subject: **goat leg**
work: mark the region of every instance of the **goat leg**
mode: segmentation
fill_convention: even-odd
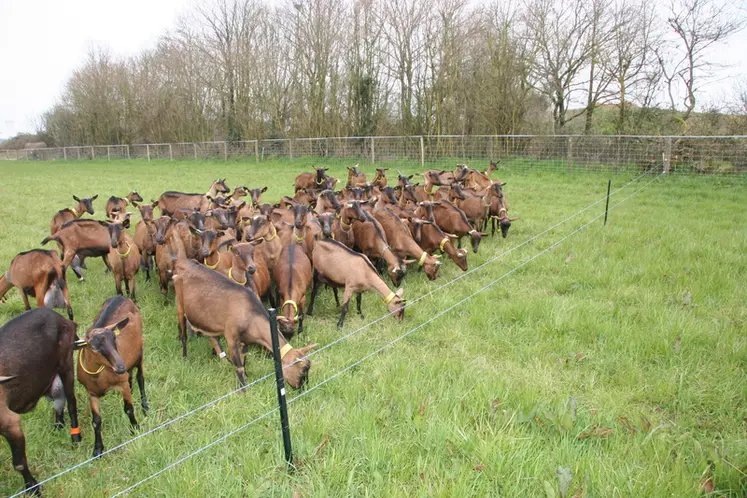
[[[94,430],[95,438],[93,454],[94,459],[100,456],[104,449],[101,432],[102,422],[100,415],[100,402],[98,396],[88,393],[90,406],[92,414],[92,423]]]
[[[23,290],[24,289],[19,288],[20,293],[24,303],[25,309],[25,310],[29,310],[31,309],[27,293]]]
[[[4,436],[10,445],[12,456],[13,467],[22,474],[25,484],[25,489],[28,490],[38,484],[30,472],[28,466],[25,448],[25,439],[21,424],[21,416],[4,407],[0,411],[0,435]],[[32,492],[40,497],[40,488],[36,487]]]
[[[306,312],[309,316],[313,316],[313,309],[315,301],[319,288],[320,281],[319,280],[319,273],[314,269],[313,276],[312,285],[312,289],[309,306]]]
[[[364,318],[361,307],[362,301],[362,293],[357,293],[356,296],[356,301],[357,311],[361,318]]]
[[[144,413],[146,416],[149,411],[149,405],[146,393],[145,392],[145,386],[143,370],[143,359],[142,355],[141,355],[136,365],[137,369],[136,379],[141,397],[141,405]]]
[[[349,303],[350,299],[352,296],[352,290],[346,285],[343,298],[343,304],[341,314],[337,326],[338,329],[342,329],[345,317],[348,311]]]
[[[131,425],[131,431],[133,432],[139,428],[139,424],[138,424],[134,414],[134,408],[132,403],[132,399],[131,390],[128,385],[124,385],[121,390],[122,392],[124,403],[124,410],[128,417]]]
[[[334,297],[336,303],[336,307],[340,308],[340,303],[338,295],[338,291],[336,287],[333,286],[332,289]]]

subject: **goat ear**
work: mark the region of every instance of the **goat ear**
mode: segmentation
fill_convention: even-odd
[[[263,238],[257,238],[259,239],[254,239],[249,242],[251,244],[255,246],[256,246],[264,242],[266,240]]]
[[[159,207],[158,206],[158,202],[160,201],[156,200],[152,200],[151,203],[153,208]]]
[[[122,223],[122,225],[125,229],[129,229],[130,227],[130,221],[129,217],[126,217]]]
[[[502,186],[504,186],[508,183],[506,182],[500,182],[501,187]]]
[[[91,199],[91,201],[93,201],[97,199],[98,198],[98,194],[94,195]]]
[[[299,349],[299,350],[304,356],[309,352],[319,346],[315,342],[314,344],[308,345]]]
[[[201,230],[198,229],[190,225],[189,228],[190,232],[194,235],[200,236],[199,235],[201,234]]]
[[[126,317],[123,319],[112,327],[111,326],[112,330],[121,330],[127,326],[130,320],[130,317]]]
[[[80,199],[75,195],[72,196],[73,198],[76,202],[80,202]]]
[[[268,187],[266,186],[261,189],[261,193],[263,193],[267,191],[268,189]]]
[[[76,339],[73,343],[73,350],[76,351],[84,348],[89,345],[88,344],[84,339]]]

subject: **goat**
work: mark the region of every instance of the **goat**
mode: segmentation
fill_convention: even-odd
[[[273,269],[283,245],[279,238],[277,229],[271,221],[269,216],[257,215],[244,228],[243,240],[250,241],[257,239],[264,239],[264,243],[262,243],[257,252],[262,254],[263,258],[266,263],[269,270]]]
[[[464,212],[449,201],[440,201],[433,204],[433,219],[428,221],[434,221],[438,225],[440,229],[448,233],[452,233],[458,237],[458,247],[461,248],[461,238],[469,234],[474,254],[478,252],[480,242],[487,234],[479,231],[471,226]]]
[[[111,220],[116,219],[116,213],[123,213],[127,207],[131,202],[136,208],[138,203],[143,201],[143,198],[134,190],[123,198],[112,196],[108,199],[105,206],[106,217]]]
[[[396,287],[400,284],[406,273],[406,267],[402,260],[393,252],[387,240],[386,235],[380,223],[370,214],[361,209],[361,217],[366,221],[356,221],[353,225],[353,231],[355,239],[355,246],[360,252],[373,259],[383,259],[387,265],[387,272],[392,282]]]
[[[279,311],[278,322],[280,330],[284,336],[289,338],[293,336],[296,320],[298,323],[298,333],[302,334],[306,292],[312,280],[312,274],[311,261],[303,250],[297,244],[290,244],[283,247],[273,273],[273,279],[278,292],[276,302],[281,303]]]
[[[508,210],[509,206],[504,194],[502,188],[507,183],[503,182],[494,182],[490,187],[496,194],[492,196],[490,206],[488,210],[488,215],[491,221],[491,236],[495,236],[496,220],[499,224],[500,230],[503,238],[505,239],[511,226],[511,222],[520,218],[516,217],[511,219],[508,215]]]
[[[20,253],[14,257],[7,272],[0,276],[0,302],[4,301],[6,293],[13,287],[17,287],[25,305],[25,310],[31,310],[28,295],[36,298],[38,307],[61,308],[66,308],[69,320],[73,320],[73,312],[65,277],[65,269],[62,265],[57,251],[51,250],[34,249],[30,251]]]
[[[427,251],[423,250],[413,238],[409,230],[403,221],[391,210],[385,208],[374,211],[374,217],[381,225],[385,232],[387,241],[397,257],[404,258],[408,255],[415,259],[407,260],[405,258],[404,263],[418,262],[418,266],[424,269],[428,280],[436,280],[438,272],[441,263],[436,256],[429,255]]]
[[[317,213],[338,212],[342,207],[338,199],[332,190],[325,190],[320,192],[317,198],[317,201],[314,209]]]
[[[367,182],[366,177],[364,173],[358,171],[358,163],[352,167],[348,167],[348,174],[346,187],[361,187],[365,186]]]
[[[252,206],[257,207],[259,206],[262,194],[268,190],[267,186],[260,188],[248,189],[248,192],[251,198],[252,202]]]
[[[143,348],[142,319],[140,311],[133,301],[122,296],[115,296],[106,300],[97,314],[92,325],[87,331],[83,339],[76,342],[75,346],[78,351],[77,380],[85,387],[89,400],[95,437],[93,457],[99,457],[104,449],[101,431],[100,398],[113,389],[121,392],[124,400],[124,410],[133,429],[139,428],[134,412],[131,389],[133,371],[137,368],[136,378],[140,393],[142,410],[147,414],[149,407],[144,387],[143,364]]]
[[[0,327],[0,433],[10,445],[13,467],[23,475],[26,491],[40,494],[40,488],[29,470],[25,448],[25,439],[20,414],[30,412],[45,393],[56,394],[55,404],[56,424],[60,428],[64,423],[64,401],[67,400],[71,428],[70,432],[73,443],[81,442],[77,413],[77,404],[74,391],[73,344],[76,338],[75,323],[47,308],[39,308],[23,313]],[[60,383],[63,393],[59,392]]]
[[[468,270],[467,255],[466,249],[455,249],[452,239],[458,238],[454,235],[443,232],[434,222],[417,219],[413,219],[413,237],[418,244],[426,251],[431,253],[438,250],[446,254],[455,262],[458,267],[464,271]]]
[[[167,297],[168,291],[168,283],[172,278],[175,261],[187,258],[186,251],[182,239],[176,231],[170,230],[172,219],[167,216],[160,216],[154,223],[157,229],[155,238],[157,243],[155,257],[157,263],[159,274],[159,288],[163,295]]]
[[[134,241],[141,255],[141,264],[146,272],[146,281],[150,281],[150,272],[154,267],[154,258],[156,250],[156,238],[157,228],[153,218],[153,209],[157,204],[156,200],[153,204],[140,204],[138,208],[143,219],[137,223],[135,230]]]
[[[193,261],[184,259],[176,263],[174,279],[176,298],[177,317],[183,357],[187,357],[187,344],[186,325],[188,321],[193,329],[209,336],[218,337],[223,336],[226,340],[228,352],[235,366],[240,386],[246,385],[244,362],[241,353],[241,345],[257,344],[268,351],[272,351],[269,316],[259,299],[253,292],[225,277]],[[294,388],[301,388],[306,382],[311,363],[305,356],[316,344],[299,349],[293,349],[283,336],[279,333],[284,380]]]
[[[225,185],[225,179],[219,179],[214,181],[206,194],[188,193],[173,191],[166,191],[159,197],[158,202],[162,215],[172,216],[177,209],[197,209],[202,212],[207,210],[210,202],[210,198],[215,198],[218,193],[227,193],[231,190]]]
[[[376,168],[376,175],[372,182],[371,181],[372,185],[381,188],[387,187],[386,171],[390,168]]]
[[[110,239],[110,248],[108,258],[114,278],[116,291],[118,295],[122,295],[122,282],[124,282],[125,289],[132,300],[136,300],[136,281],[135,276],[139,270],[141,259],[140,252],[132,237],[125,231],[130,227],[129,212],[122,223],[111,222],[107,227]]]
[[[463,211],[469,221],[471,221],[474,228],[479,230],[483,229],[488,216],[488,212],[491,204],[494,190],[489,188],[481,193],[476,193],[469,190],[463,189],[460,185],[455,183],[450,193],[450,201]]]
[[[364,255],[351,250],[343,244],[331,239],[321,239],[316,241],[316,245],[313,255],[313,265],[314,269],[312,293],[307,314],[312,316],[314,303],[320,283],[325,283],[333,287],[344,287],[343,305],[337,327],[341,329],[348,310],[350,299],[355,292],[358,313],[362,316],[361,303],[362,293],[371,290],[379,294],[390,311],[400,320],[404,318],[404,308],[403,289],[399,289],[395,292],[391,291],[379,275],[369,259]]]
[[[294,186],[294,190],[297,191],[301,189],[308,189],[321,188],[326,185],[327,181],[329,178],[326,174],[327,168],[320,168],[314,167],[316,173],[300,173],[295,179]],[[327,187],[331,189],[335,187]]]
[[[73,220],[66,223],[53,235],[42,240],[41,244],[44,245],[50,241],[57,241],[63,255],[62,264],[64,268],[69,268],[75,256],[83,257],[102,257],[106,266],[111,269],[109,264],[108,257],[110,247],[107,223],[95,220]],[[81,282],[83,277],[79,267],[73,265],[72,269]]]
[[[87,212],[91,215],[94,215],[93,201],[99,196],[97,194],[90,198],[85,198],[81,199],[74,195],[73,198],[77,203],[73,208],[68,208],[58,211],[54,216],[51,222],[50,229],[50,235],[53,235],[66,223],[73,220],[78,219]]]

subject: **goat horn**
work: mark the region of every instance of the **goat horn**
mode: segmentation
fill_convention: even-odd
[[[10,381],[17,377],[18,376],[0,376],[0,384]]]
[[[509,222],[514,221],[519,219],[519,217],[514,217],[516,218],[508,218]]]

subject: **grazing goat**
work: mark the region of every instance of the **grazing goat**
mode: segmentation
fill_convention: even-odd
[[[21,423],[21,414],[31,411],[42,396],[48,393],[55,395],[56,426],[61,427],[64,423],[63,408],[66,399],[71,426],[70,434],[73,442],[81,442],[77,413],[77,405],[74,390],[73,355],[73,344],[76,338],[75,323],[47,308],[39,308],[24,313],[0,327],[0,433],[10,445],[13,467],[22,474],[27,491],[40,494],[40,489],[29,470],[25,448],[25,438]],[[63,393],[59,392],[60,383]]]
[[[375,268],[367,257],[348,248],[335,240],[327,239],[316,240],[316,245],[313,255],[314,274],[312,292],[309,307],[307,314],[312,315],[314,303],[320,283],[325,283],[333,287],[344,287],[343,305],[337,327],[342,328],[348,309],[350,299],[355,292],[358,313],[362,316],[361,303],[362,293],[371,290],[379,294],[390,311],[400,320],[404,318],[404,308],[403,289],[399,289],[395,292],[391,291],[378,274]]]
[[[142,319],[140,311],[133,301],[122,296],[115,296],[106,300],[96,316],[92,325],[87,331],[83,340],[75,341],[78,351],[77,379],[85,387],[89,400],[95,437],[93,456],[99,457],[104,449],[101,431],[100,398],[113,389],[121,392],[124,400],[124,410],[133,429],[138,428],[133,406],[131,389],[133,370],[137,368],[136,378],[141,397],[142,410],[147,414],[149,407],[144,388]]]
[[[29,304],[28,295],[36,298],[38,307],[59,308],[66,308],[69,320],[73,320],[73,312],[65,277],[65,270],[61,263],[57,251],[37,249],[20,253],[13,258],[9,270],[0,276],[0,302],[4,301],[6,293],[13,287],[17,287],[27,310],[31,309]]]
[[[372,259],[384,260],[387,265],[387,272],[392,282],[396,287],[400,284],[406,273],[406,266],[402,260],[393,252],[388,242],[382,226],[373,216],[362,210],[362,217],[366,221],[356,221],[353,225],[353,231],[355,239],[355,247],[362,253]]]
[[[450,202],[446,201],[440,201],[433,204],[433,219],[428,221],[433,221],[445,232],[453,234],[458,237],[458,247],[461,248],[461,238],[469,234],[474,254],[478,252],[480,242],[487,234],[479,231],[472,227],[463,211]]]
[[[54,216],[50,226],[50,235],[54,235],[64,224],[72,220],[78,219],[87,212],[91,215],[94,215],[93,201],[99,196],[97,194],[90,198],[85,198],[81,199],[74,195],[73,198],[77,203],[76,207],[68,208],[58,211]]]
[[[118,295],[122,295],[122,282],[124,282],[125,289],[132,300],[136,300],[136,281],[135,277],[139,269],[141,261],[140,251],[131,236],[125,231],[130,227],[129,212],[122,223],[111,222],[107,227],[110,239],[110,248],[108,258],[114,278],[116,291]]]
[[[281,333],[288,338],[293,336],[296,322],[298,322],[298,333],[302,334],[306,292],[312,280],[312,272],[311,261],[301,247],[295,244],[283,246],[273,272],[273,279],[279,294],[275,302],[282,303],[279,310],[278,322]]]
[[[117,213],[123,213],[131,203],[137,207],[137,203],[142,202],[143,198],[135,191],[133,191],[123,198],[112,196],[108,199],[105,208],[106,215],[108,219],[113,220],[117,218]]]
[[[177,209],[197,209],[202,212],[207,211],[212,198],[216,197],[218,193],[227,193],[231,190],[225,185],[225,179],[219,179],[214,181],[206,194],[188,193],[173,191],[169,191],[162,193],[158,200],[159,207],[163,215],[173,216]]]
[[[385,208],[374,211],[374,218],[380,223],[386,235],[386,239],[395,254],[402,259],[408,256],[415,258],[410,260],[404,260],[405,263],[418,262],[418,266],[423,268],[429,280],[436,280],[440,264],[438,257],[430,255],[427,251],[423,250],[413,238],[404,222],[391,210]]]
[[[102,257],[107,268],[111,268],[108,259],[110,247],[110,241],[107,223],[95,220],[73,220],[66,223],[53,235],[42,240],[41,244],[44,245],[50,241],[57,242],[63,254],[62,263],[64,268],[69,268],[76,255],[81,258],[88,257]],[[79,281],[83,281],[83,277],[79,267],[71,266]]]
[[[183,357],[187,357],[187,344],[186,325],[188,321],[193,329],[207,336],[226,338],[227,350],[235,366],[240,386],[246,385],[244,362],[241,352],[242,345],[256,344],[268,351],[272,351],[269,316],[259,299],[254,293],[220,274],[190,260],[183,260],[176,263],[174,279],[177,315]],[[306,382],[311,363],[305,356],[316,344],[299,349],[293,349],[280,333],[279,336],[284,380],[294,388],[301,388]]]
[[[443,232],[435,223],[419,219],[413,219],[413,237],[418,244],[426,251],[431,253],[438,250],[446,254],[455,262],[458,267],[464,271],[468,270],[467,255],[467,250],[455,248],[452,239],[458,238],[454,235]]]

